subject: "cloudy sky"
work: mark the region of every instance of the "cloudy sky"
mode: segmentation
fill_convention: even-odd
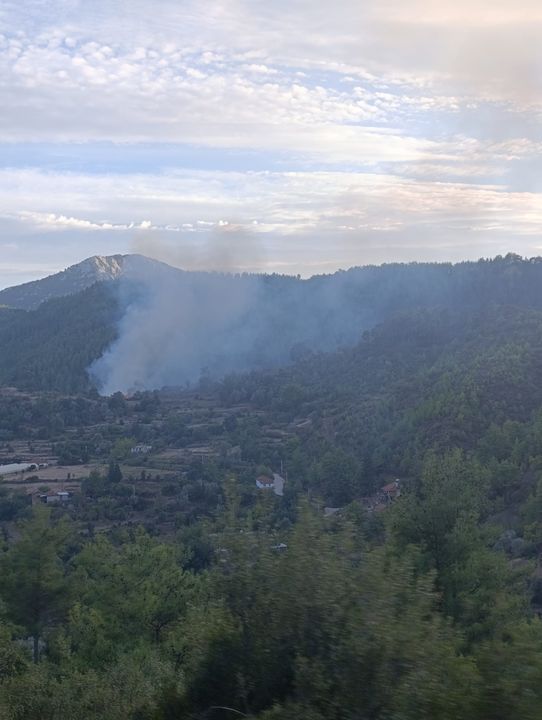
[[[141,252],[190,268],[260,269],[309,275],[348,266],[395,260],[455,260],[515,252],[525,255],[542,254],[542,2],[535,0],[208,0],[0,0],[0,287],[40,277],[94,254]]]

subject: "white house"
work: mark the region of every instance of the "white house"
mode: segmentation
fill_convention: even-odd
[[[259,489],[266,490],[273,490],[275,486],[275,479],[264,475],[260,475],[256,480],[256,485]]]

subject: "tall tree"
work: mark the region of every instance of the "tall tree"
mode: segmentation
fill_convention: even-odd
[[[40,641],[46,629],[62,620],[69,603],[69,581],[66,570],[65,557],[71,532],[70,527],[64,522],[52,523],[48,508],[35,508],[32,519],[22,523],[20,527],[20,539],[9,548],[3,559],[3,573],[2,594],[12,620],[26,629],[33,639],[33,660],[38,663],[40,652]]]

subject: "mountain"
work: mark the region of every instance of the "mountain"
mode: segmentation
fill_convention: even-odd
[[[44,278],[4,289],[0,291],[0,305],[23,310],[36,310],[42,303],[54,298],[69,296],[80,292],[98,282],[114,280],[124,277],[141,277],[150,272],[155,273],[160,270],[172,274],[183,272],[165,264],[137,254],[125,255],[118,254],[109,256],[94,256],[86,259],[60,272]]]
[[[236,275],[182,271],[142,256],[131,255],[89,259],[62,273],[0,293],[0,302],[13,307],[0,309],[0,384],[31,390],[51,390],[74,393],[90,389],[94,385],[107,393],[158,388],[197,381],[201,375],[216,379],[233,372],[276,368],[313,354],[356,346],[364,333],[407,312],[451,310],[457,318],[452,329],[457,336],[462,323],[471,313],[497,310],[496,318],[505,307],[542,311],[542,258],[524,259],[516,255],[456,264],[415,263],[356,268],[306,280],[282,275]],[[434,337],[439,324],[423,324],[419,331]],[[401,329],[401,320],[397,320],[396,333]],[[387,364],[380,355],[377,363]],[[379,364],[371,372],[381,372]]]

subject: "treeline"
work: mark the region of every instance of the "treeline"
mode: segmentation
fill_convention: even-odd
[[[230,276],[220,274],[167,272],[172,303],[158,302],[152,322],[165,322],[174,338],[178,336],[179,358],[164,356],[164,365],[185,367],[184,346],[197,347],[196,360],[201,357],[203,367],[190,369],[216,378],[232,369],[269,368],[287,365],[315,352],[330,351],[357,344],[363,332],[406,311],[437,308],[465,312],[486,310],[494,306],[508,306],[537,310],[542,309],[542,258],[525,259],[513,254],[473,263],[445,264],[416,263],[357,268],[307,280],[279,275],[261,276],[252,275]],[[146,322],[147,310],[164,284],[162,275],[144,282],[126,281],[102,282],[77,294],[47,301],[37,309],[29,312],[0,309],[0,384],[13,385],[26,390],[55,391],[72,393],[87,391],[96,381],[86,373],[89,367],[117,337],[119,321],[129,309],[142,309],[133,316],[135,322]],[[164,375],[181,385],[188,379],[169,371]],[[175,319],[176,305],[185,309],[189,317]],[[202,322],[210,325],[203,336],[200,332]]]

